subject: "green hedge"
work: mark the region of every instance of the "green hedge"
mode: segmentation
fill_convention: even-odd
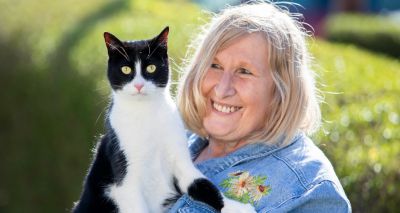
[[[83,2],[79,0],[63,1],[43,0],[40,4],[27,0],[14,2],[5,0],[0,0],[0,19],[5,21],[0,29],[0,83],[2,90],[0,94],[0,170],[0,212],[15,213],[25,212],[38,213],[69,212],[74,202],[79,198],[83,180],[89,165],[94,145],[103,128],[104,111],[108,103],[109,87],[105,76],[107,55],[102,32],[109,31],[123,39],[146,39],[157,35],[166,25],[170,25],[170,58],[175,59],[171,63],[174,70],[184,55],[189,36],[198,22],[201,15],[200,10],[194,5],[183,0],[161,1],[132,0],[126,1],[88,0]]]
[[[323,42],[316,42],[311,44],[317,65],[315,67],[320,76],[321,88],[324,93],[326,102],[322,105],[324,120],[324,130],[315,136],[315,142],[321,147],[331,160],[353,206],[355,212],[397,212],[400,196],[398,192],[400,185],[400,171],[398,165],[400,158],[400,104],[399,100],[400,88],[400,80],[399,75],[400,63],[392,59],[379,56],[363,51],[351,46],[335,45]]]
[[[0,57],[1,70],[0,75],[0,83],[2,90],[0,94],[1,103],[0,108],[0,166],[1,170],[0,193],[0,212],[14,213],[21,212],[66,212],[68,208],[72,206],[72,201],[79,195],[83,177],[89,163],[90,153],[95,137],[102,125],[102,120],[96,121],[102,110],[101,97],[94,91],[96,80],[77,75],[73,72],[57,73],[47,73],[26,60],[29,56],[29,52],[14,48],[12,43],[0,40],[0,47],[7,52]]]
[[[337,14],[329,17],[324,27],[327,39],[336,42],[352,43],[361,47],[395,57],[400,58],[400,23],[392,18],[386,16],[378,15],[352,14]]]
[[[108,85],[105,77],[106,53],[102,33],[108,30],[123,39],[140,39],[155,35],[166,25],[170,26],[170,50],[174,71],[181,63],[189,36],[195,34],[194,28],[206,18],[197,7],[183,0],[157,1],[134,0],[124,1],[88,0],[84,2],[73,0],[67,2],[46,0],[40,4],[35,4],[27,0],[14,2],[0,0],[0,18],[5,21],[0,29],[0,84],[2,88],[0,95],[0,164],[0,212],[67,212],[79,195],[82,182],[91,157],[91,151],[98,135],[102,133],[104,109],[108,103]],[[399,103],[397,99],[400,83],[397,77],[400,64],[390,59],[364,52],[353,47],[317,41],[310,43],[317,64],[315,68],[320,76],[319,80],[324,86],[320,88],[325,91],[326,102],[323,106],[325,135],[322,131],[314,137],[315,141],[327,154],[332,161],[356,212],[394,212],[400,196],[396,194],[400,181],[397,163],[400,159],[399,132]],[[25,14],[18,17],[12,14]]]

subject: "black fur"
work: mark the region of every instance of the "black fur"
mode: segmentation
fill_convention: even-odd
[[[195,180],[194,181],[189,187],[188,191],[188,195],[194,199],[195,200],[200,201],[206,203],[211,206],[218,211],[221,211],[224,205],[222,196],[218,189],[208,180],[204,178],[200,178]]]
[[[111,200],[105,196],[105,187],[111,184],[121,182],[126,173],[127,161],[119,146],[115,133],[110,128],[106,135],[103,136],[99,142],[94,160],[91,166],[88,174],[85,180],[84,187],[80,200],[76,205],[73,210],[74,213],[89,212],[117,212],[117,208]]]
[[[104,35],[107,47],[109,57],[108,64],[108,78],[113,89],[113,90],[117,90],[133,79],[137,73],[136,72],[134,63],[139,59],[141,62],[141,76],[148,81],[152,82],[159,87],[166,87],[169,77],[167,46],[168,26],[156,37],[150,40],[132,41],[121,41],[110,33],[105,33]],[[122,73],[120,70],[122,66],[128,66],[134,71],[128,75]],[[151,64],[155,65],[157,67],[157,71],[153,73],[146,72],[146,67]]]
[[[165,199],[164,203],[163,204],[164,207],[169,207],[177,201],[183,194],[183,193],[179,185],[178,181],[176,177],[173,177],[173,181],[172,182],[176,193],[169,198]]]

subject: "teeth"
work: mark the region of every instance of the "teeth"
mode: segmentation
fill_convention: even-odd
[[[215,109],[220,112],[227,113],[228,113],[234,112],[240,109],[240,107],[229,106],[225,106],[218,104],[214,102],[213,105],[214,109]]]

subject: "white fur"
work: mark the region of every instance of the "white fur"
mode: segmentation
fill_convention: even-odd
[[[162,207],[163,200],[173,195],[172,177],[175,176],[178,180],[179,186],[185,194],[188,187],[194,179],[204,177],[192,164],[187,147],[185,132],[184,127],[176,108],[168,92],[168,88],[158,88],[150,82],[145,81],[140,74],[140,62],[136,62],[136,71],[137,75],[133,81],[125,85],[122,90],[113,92],[113,105],[110,111],[110,122],[120,142],[120,146],[126,156],[127,164],[127,173],[120,185],[110,185],[107,190],[107,194],[117,205],[121,213],[143,212],[158,213],[165,211]],[[140,92],[133,85],[141,82],[144,86]],[[233,206],[237,209],[237,204]]]

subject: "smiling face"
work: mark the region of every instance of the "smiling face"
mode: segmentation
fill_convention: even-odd
[[[206,114],[203,120],[203,125],[212,140],[217,140],[235,142],[240,142],[247,139],[254,132],[260,129],[264,126],[270,103],[272,99],[273,81],[271,74],[268,68],[268,51],[267,42],[261,33],[252,33],[241,37],[225,48],[217,52],[211,65],[205,75],[202,85],[202,92],[207,101]]]

